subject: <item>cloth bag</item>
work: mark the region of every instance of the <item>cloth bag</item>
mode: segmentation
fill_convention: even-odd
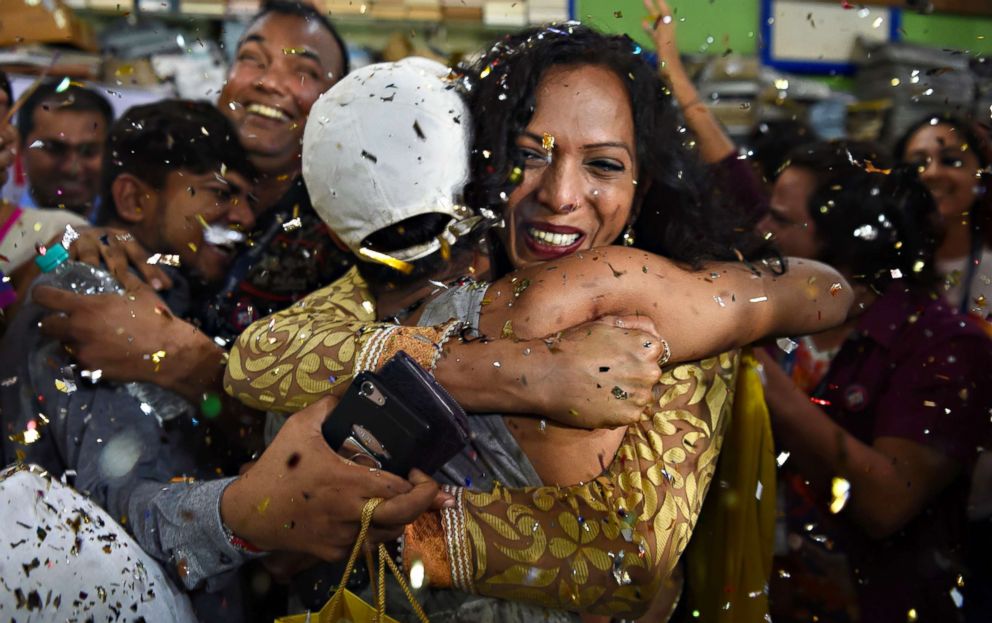
[[[335,593],[319,612],[309,612],[277,618],[275,623],[400,623],[397,620],[385,614],[385,567],[388,566],[411,604],[420,623],[429,623],[426,615],[416,600],[403,575],[390,556],[384,545],[380,544],[375,552],[377,559],[377,572],[373,580],[375,584],[376,606],[369,604],[346,588],[348,579],[352,572],[359,555],[364,549],[373,512],[382,499],[374,498],[367,501],[362,511],[360,532],[349,558],[341,580]],[[367,558],[372,558],[370,551],[365,549]],[[370,559],[369,564],[370,573],[373,566]]]

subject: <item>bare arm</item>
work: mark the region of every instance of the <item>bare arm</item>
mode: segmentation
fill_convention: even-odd
[[[975,428],[987,418],[990,357],[987,343],[976,339],[940,339],[924,351],[898,361],[883,392],[863,416],[872,420],[875,435],[867,444],[845,430],[804,394],[779,367],[764,356],[767,381],[766,395],[776,436],[791,453],[800,471],[827,500],[832,477],[842,477],[850,482],[850,497],[845,511],[871,538],[883,538],[893,534],[920,514],[959,474],[966,461],[964,447],[979,444],[987,427]]]
[[[769,336],[812,334],[842,323],[854,298],[851,289],[838,272],[819,262],[789,258],[789,270],[783,275],[775,275],[766,269],[758,276],[741,263],[718,263],[705,266],[699,271],[690,271],[666,259],[630,248],[606,247],[576,254],[549,264],[526,268],[494,283],[489,289],[489,304],[483,307],[480,329],[487,335],[497,335],[509,320],[517,336],[524,339],[553,333],[558,327],[572,326],[603,316],[644,316],[653,321],[670,345],[673,361],[689,361],[723,352]]]
[[[654,41],[659,59],[659,72],[668,82],[673,95],[681,108],[687,124],[697,140],[701,158],[704,162],[714,164],[735,153],[736,147],[704,102],[701,101],[697,90],[686,72],[678,52],[675,35],[675,21],[665,0],[644,0],[644,5],[650,15],[644,24],[645,31]]]

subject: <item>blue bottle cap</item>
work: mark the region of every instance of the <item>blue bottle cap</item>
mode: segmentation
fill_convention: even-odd
[[[69,259],[68,252],[62,244],[56,244],[47,248],[45,254],[40,254],[35,257],[35,261],[43,273],[49,273],[63,263]]]

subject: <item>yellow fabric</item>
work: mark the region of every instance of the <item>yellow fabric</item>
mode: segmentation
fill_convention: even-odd
[[[343,592],[343,598],[337,603],[337,607],[330,601],[317,613],[305,613],[280,617],[276,619],[276,623],[376,623],[376,608],[367,603],[346,588]],[[380,623],[400,623],[395,619],[386,615],[381,619]]]
[[[686,597],[690,612],[698,611],[699,616],[693,620],[705,623],[762,623],[768,611],[766,588],[771,571],[776,507],[776,467],[769,415],[755,357],[749,352],[741,357],[734,406],[717,471],[716,482],[703,507],[694,535],[686,553],[688,584]]]

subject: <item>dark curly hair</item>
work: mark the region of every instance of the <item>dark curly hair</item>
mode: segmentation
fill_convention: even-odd
[[[500,39],[480,59],[464,69],[463,81],[473,119],[474,146],[471,155],[471,180],[465,192],[469,205],[488,208],[501,215],[507,199],[516,185],[510,178],[514,167],[523,167],[523,157],[515,148],[517,136],[526,128],[535,111],[537,87],[548,70],[556,66],[595,65],[610,69],[621,79],[627,90],[635,128],[637,162],[640,173],[634,205],[641,207],[633,224],[636,247],[694,266],[705,260],[753,258],[769,248],[753,231],[754,221],[728,199],[714,193],[700,162],[683,141],[685,133],[671,95],[653,67],[644,58],[640,46],[626,35],[609,36],[574,21],[529,29]],[[495,273],[507,272],[510,264],[500,241],[493,240]]]
[[[113,198],[112,187],[115,178],[128,172],[157,189],[164,187],[168,174],[174,171],[183,170],[198,174],[227,169],[238,172],[250,180],[255,178],[256,172],[241,144],[236,131],[229,120],[212,104],[202,101],[180,100],[163,100],[155,103],[131,107],[111,127],[104,155],[102,170],[102,207],[99,219],[102,225],[117,216]]]
[[[992,246],[992,175],[989,170],[992,165],[992,142],[987,128],[965,118],[946,114],[930,115],[924,117],[911,125],[898,140],[894,148],[895,159],[905,160],[907,146],[911,138],[923,127],[934,125],[945,125],[954,129],[962,138],[979,160],[981,178],[979,186],[980,191],[972,208],[972,214],[976,215],[971,221],[973,235],[983,238],[985,245]]]
[[[870,143],[853,141],[815,142],[791,152],[786,167],[801,167],[814,175],[816,186],[807,204],[810,219],[815,226],[816,237],[822,249],[817,259],[846,272],[854,279],[882,293],[894,279],[917,291],[931,291],[940,280],[935,264],[935,253],[941,238],[940,220],[932,197],[913,166],[901,165],[891,168],[881,148]]]

